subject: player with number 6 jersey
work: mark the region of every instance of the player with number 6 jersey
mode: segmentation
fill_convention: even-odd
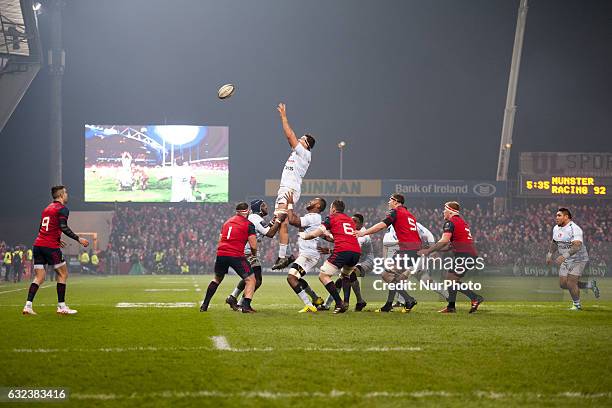
[[[347,307],[340,297],[337,289],[331,277],[340,271],[342,275],[348,277],[353,271],[359,260],[361,253],[361,249],[358,241],[355,235],[355,223],[353,219],[344,213],[345,209],[344,201],[336,200],[332,203],[330,210],[330,214],[322,223],[320,227],[310,232],[300,232],[299,235],[303,240],[308,240],[313,239],[322,235],[329,231],[333,237],[334,243],[334,249],[331,255],[324,263],[320,270],[319,278],[321,282],[332,296],[336,304],[334,313],[346,313]]]

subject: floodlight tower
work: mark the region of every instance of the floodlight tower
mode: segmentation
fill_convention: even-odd
[[[506,104],[502,128],[496,181],[507,181],[510,156],[512,144],[512,137],[516,107],[515,102],[523,43],[528,6],[527,5],[527,0],[521,0],[518,11],[517,22],[509,79]],[[501,212],[506,210],[506,197],[494,198],[494,208],[496,212]]]

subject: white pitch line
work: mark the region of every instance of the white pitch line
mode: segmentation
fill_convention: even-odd
[[[79,400],[112,400],[135,399],[180,399],[187,398],[264,399],[270,400],[304,398],[339,398],[350,397],[363,399],[410,398],[422,399],[427,398],[448,398],[453,397],[490,399],[494,400],[505,399],[534,399],[541,401],[572,398],[577,399],[608,399],[612,397],[612,393],[608,392],[591,394],[578,392],[566,392],[554,394],[528,393],[506,393],[502,392],[482,391],[459,393],[454,392],[426,390],[407,392],[393,392],[385,391],[361,392],[334,390],[327,392],[277,392],[264,390],[260,391],[228,392],[212,390],[182,391],[167,390],[159,392],[120,394],[97,394],[71,393],[70,397]]]
[[[227,340],[225,336],[212,336],[211,339],[216,349],[223,350],[230,350],[232,349]]]
[[[171,303],[149,302],[138,302],[134,303],[126,302],[120,302],[115,305],[115,307],[120,308],[191,308],[196,306],[196,302],[177,302]]]
[[[157,282],[155,283],[164,284],[187,284],[190,282],[186,281],[160,281],[162,282]]]
[[[74,307],[83,306],[100,306],[107,307],[110,305],[106,304],[88,304],[90,303],[84,304],[74,303],[70,302],[70,306],[76,306]],[[47,304],[42,304],[34,303],[33,306],[34,310],[38,307],[57,307],[57,303]],[[23,307],[23,304],[0,304],[0,307]]]
[[[21,288],[4,291],[0,291],[0,294],[15,292],[29,289],[29,285],[28,287]],[[51,287],[54,285],[49,284],[48,285],[44,285],[39,287],[39,289],[48,288],[46,287]]]
[[[391,352],[422,351],[421,347],[379,347],[357,348],[334,348],[326,347],[322,348],[310,347],[303,347],[275,349],[270,347],[262,348],[232,348],[224,336],[212,336],[213,347],[204,346],[188,347],[161,347],[147,346],[103,348],[77,348],[67,349],[51,348],[47,349],[41,348],[18,348],[10,350],[0,350],[0,353],[12,352],[13,353],[55,353],[78,352],[91,353],[95,352],[110,353],[135,352],[154,352],[167,351],[174,352],[183,351],[187,352],[194,351],[225,351],[238,353],[247,352],[292,352],[296,351],[309,352]]]
[[[156,289],[154,288],[152,289],[144,289],[145,292],[185,292],[189,290],[190,289],[168,288],[161,288]]]

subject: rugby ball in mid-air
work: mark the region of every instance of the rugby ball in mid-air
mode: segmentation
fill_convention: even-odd
[[[218,98],[221,99],[226,99],[233,95],[236,89],[235,85],[231,84],[225,84],[220,87],[218,91]]]

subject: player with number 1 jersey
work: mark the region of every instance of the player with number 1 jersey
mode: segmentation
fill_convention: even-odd
[[[217,254],[214,269],[215,276],[209,285],[204,299],[200,308],[201,313],[208,310],[209,304],[218,287],[228,272],[230,267],[245,281],[244,300],[242,307],[242,313],[253,313],[254,311],[251,306],[251,301],[254,293],[256,281],[251,268],[245,256],[244,251],[245,245],[249,242],[251,249],[251,254],[257,256],[257,249],[256,230],[254,225],[248,219],[249,211],[249,204],[242,202],[236,206],[236,214],[225,222],[222,227],[218,245]]]

